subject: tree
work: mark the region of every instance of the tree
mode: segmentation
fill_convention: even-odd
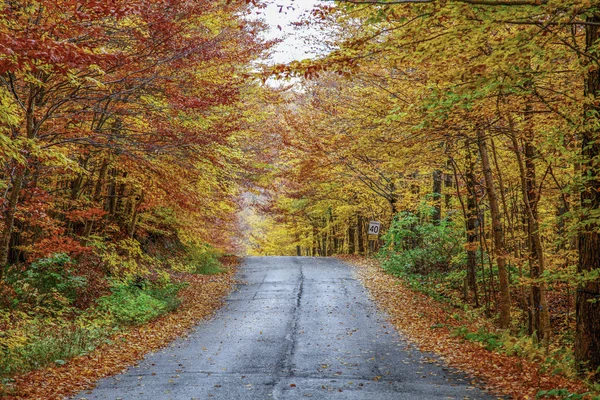
[[[166,2],[150,3],[139,1],[76,4],[68,1],[42,2],[8,2],[1,6],[4,17],[0,25],[0,88],[7,117],[0,122],[4,146],[2,177],[6,189],[2,209],[4,218],[0,234],[0,261],[2,265],[59,251],[85,251],[92,235],[114,240],[126,235],[147,242],[163,234],[228,245],[234,244],[220,237],[217,230],[190,228],[211,225],[207,220],[235,226],[237,184],[242,182],[240,169],[249,162],[238,153],[235,141],[243,138],[243,126],[249,117],[241,99],[248,92],[250,64],[269,46],[256,37],[263,25],[241,17],[250,10],[244,2],[170,0]],[[177,222],[163,220],[172,212],[176,214]]]
[[[575,351],[579,370],[597,371],[598,337],[596,296],[598,291],[598,191],[600,175],[595,161],[599,156],[597,103],[600,77],[596,54],[598,41],[598,7],[585,1],[463,0],[448,2],[430,0],[337,1],[338,7],[324,6],[317,15],[336,20],[339,25],[338,48],[322,59],[300,61],[271,69],[276,75],[300,75],[308,79],[323,79],[333,72],[349,78],[347,82],[340,81],[337,97],[359,82],[368,82],[356,98],[340,96],[342,107],[333,100],[322,107],[329,123],[318,132],[333,130],[353,137],[342,146],[358,151],[387,148],[385,174],[410,176],[411,170],[399,160],[410,154],[409,162],[441,168],[443,156],[453,159],[458,200],[463,192],[469,197],[463,207],[467,230],[467,269],[473,271],[475,239],[470,232],[478,226],[481,275],[491,297],[495,296],[493,271],[498,268],[500,326],[507,328],[511,322],[507,316],[511,306],[507,289],[513,288],[515,302],[529,314],[529,330],[547,343],[550,333],[546,289],[573,271],[568,268],[569,252],[578,251],[577,276],[566,280],[568,284],[577,284],[577,329]],[[402,192],[402,184],[395,184],[400,201],[396,210],[412,207],[424,197],[418,190]],[[330,161],[344,153],[336,146],[344,140],[334,137],[322,142],[320,159]],[[479,157],[469,169],[466,154],[457,143],[478,143]],[[489,257],[489,282],[485,282],[485,255],[495,255],[495,262]],[[581,197],[578,207],[570,207],[570,198]],[[568,231],[574,240],[561,240],[560,234]],[[560,200],[562,210],[558,216],[554,212]],[[450,148],[450,152],[442,155],[439,148]],[[356,187],[355,179],[343,184]],[[318,125],[305,119],[303,124]],[[476,207],[477,219],[471,218]]]

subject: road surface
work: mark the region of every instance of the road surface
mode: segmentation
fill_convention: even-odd
[[[402,338],[377,310],[360,283],[353,277],[352,268],[335,259],[294,257],[248,258],[240,269],[239,277],[242,282],[227,300],[226,306],[211,319],[200,324],[188,337],[180,339],[164,350],[149,355],[136,366],[117,376],[101,380],[95,390],[79,394],[75,399],[228,399],[466,399],[492,399],[495,398],[473,387],[466,376],[438,365],[435,356],[417,351]]]

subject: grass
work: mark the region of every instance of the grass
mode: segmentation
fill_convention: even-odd
[[[108,342],[113,334],[129,326],[143,325],[178,308],[181,303],[177,293],[188,283],[172,283],[170,274],[163,270],[155,270],[150,274],[119,279],[101,278],[105,289],[89,299],[83,310],[74,306],[80,296],[90,296],[87,292],[94,290],[83,277],[76,275],[76,262],[63,254],[58,254],[31,264],[24,273],[16,269],[11,270],[0,284],[0,294],[7,293],[0,305],[0,398],[2,394],[2,384],[16,375],[21,374],[53,364],[61,365],[71,358],[89,353],[99,346]],[[185,256],[186,272],[207,275],[219,274],[226,271],[218,260],[219,252],[207,246],[189,247]]]
[[[150,284],[140,287],[125,283],[114,283],[110,295],[99,298],[96,306],[84,312],[73,308],[63,310],[57,315],[45,316],[3,311],[1,320],[7,322],[18,319],[6,333],[0,337],[0,378],[7,378],[15,374],[26,372],[53,364],[63,365],[69,358],[86,354],[92,351],[100,345],[109,342],[110,337],[125,326],[140,325],[176,309],[182,301],[177,297],[178,291],[186,285],[169,283],[160,285]],[[9,322],[3,325],[10,326]]]
[[[17,329],[8,332],[9,335],[22,338],[17,345],[4,345],[0,354],[0,377],[6,378],[17,373],[23,373],[52,364],[62,364],[71,357],[82,355],[94,350],[98,346],[107,342],[109,337],[114,331],[110,321],[98,319],[92,322],[88,318],[82,317],[70,319],[64,317],[54,318],[42,318],[38,317],[28,320],[26,324]]]

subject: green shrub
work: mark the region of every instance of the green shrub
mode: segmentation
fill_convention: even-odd
[[[218,274],[224,272],[220,262],[218,260],[219,252],[210,246],[194,246],[189,248],[189,263],[194,266],[195,273],[202,274]]]
[[[537,393],[536,398],[552,398],[567,399],[580,400],[585,399],[600,400],[600,396],[589,397],[593,394],[591,392],[580,394],[570,392],[566,389],[553,389],[549,390],[542,390]]]
[[[20,311],[0,311],[0,323],[11,328],[6,331],[0,331],[0,378],[9,377],[17,373],[22,373],[51,364],[63,364],[70,358],[88,353],[101,344],[108,342],[110,336],[122,326],[141,324],[149,321],[178,307],[181,301],[177,297],[177,293],[186,284],[174,284],[169,281],[168,274],[159,274],[155,281],[139,278],[127,282],[113,281],[110,295],[97,299],[98,306],[84,312],[73,308],[64,308],[50,316],[28,314]]]
[[[120,282],[113,282],[110,295],[101,297],[97,300],[100,310],[106,312],[120,324],[127,325],[137,325],[145,323],[177,308],[180,304],[181,300],[177,298],[177,293],[184,285],[180,284],[166,283],[159,285],[146,281],[142,284],[135,282],[126,283]]]
[[[382,238],[384,243],[379,254],[384,268],[394,274],[403,276],[413,274],[425,275],[435,272],[448,272],[454,267],[461,267],[465,264],[464,246],[464,234],[462,229],[456,227],[453,221],[444,219],[437,225],[431,222],[429,218],[434,208],[423,205],[418,214],[410,212],[402,212],[395,217],[388,232]]]
[[[73,266],[73,261],[67,254],[59,253],[46,258],[35,261],[23,271],[19,271],[14,267],[8,271],[6,281],[13,287],[17,302],[24,302],[38,306],[55,309],[67,307],[74,303],[79,291],[83,289],[87,284],[86,278],[76,275]]]
[[[190,245],[192,246],[185,246],[184,255],[169,261],[170,266],[174,271],[207,275],[218,274],[225,271],[218,259],[221,255],[220,252],[208,245]]]

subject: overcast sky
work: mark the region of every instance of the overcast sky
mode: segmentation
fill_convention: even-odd
[[[290,23],[299,21],[317,5],[321,1],[317,0],[268,0],[268,5],[266,9],[260,10],[260,16],[267,22],[270,27],[270,31],[266,37],[270,39],[283,39],[283,42],[278,45],[273,51],[273,55],[268,63],[286,63],[291,61],[314,57],[317,53],[319,38],[319,31],[314,28],[303,26],[301,29],[290,25]]]

